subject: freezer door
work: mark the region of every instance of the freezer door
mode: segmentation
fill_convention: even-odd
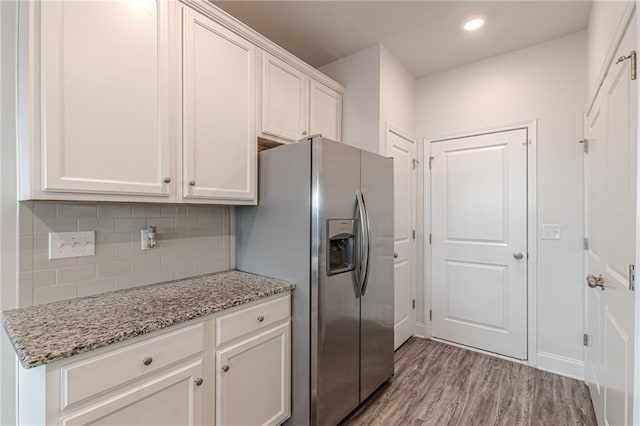
[[[328,275],[327,261],[330,257],[328,224],[333,220],[343,219],[348,224],[354,217],[356,194],[360,186],[360,151],[342,144],[317,138],[312,142],[312,222],[311,321],[311,365],[312,398],[311,403],[311,423],[315,425],[335,425],[359,404],[359,327],[360,305],[357,296],[353,269]]]
[[[360,397],[362,402],[383,383],[393,375],[394,369],[394,312],[393,219],[394,206],[393,191],[393,159],[362,151],[361,157],[361,190],[368,216],[370,257],[366,278],[361,297],[361,372]]]

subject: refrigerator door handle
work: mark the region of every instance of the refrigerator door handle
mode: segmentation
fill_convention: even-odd
[[[356,191],[356,199],[357,221],[359,225],[358,234],[358,238],[359,240],[357,245],[355,274],[356,280],[356,298],[360,298],[364,281],[366,266],[365,262],[368,258],[368,250],[366,238],[367,238],[366,229],[366,214],[363,197],[360,191]]]
[[[360,295],[361,297],[365,295],[368,281],[369,266],[371,246],[371,230],[368,212],[366,208],[366,204],[364,198],[364,194],[360,191],[360,195],[362,202],[362,207],[364,208],[365,224],[364,228],[365,242],[364,269],[362,273],[362,283],[360,289]]]

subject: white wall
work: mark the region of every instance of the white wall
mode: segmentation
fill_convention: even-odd
[[[605,59],[612,46],[613,41],[628,3],[627,1],[593,1],[589,19],[588,30],[588,91],[588,95],[591,95],[595,89],[597,79],[600,73],[603,68]]]
[[[583,358],[582,336],[583,330],[583,187],[583,147],[578,143],[583,134],[583,114],[587,85],[586,60],[586,31],[422,78],[417,83],[416,125],[418,135],[432,138],[467,130],[538,119],[538,227],[544,223],[563,224],[563,239],[559,241],[542,240],[538,235],[538,353],[550,355],[537,358],[539,362],[555,363],[566,372],[580,370]]]
[[[331,63],[320,68],[322,72],[344,85],[345,89],[343,96],[342,140],[347,144],[376,153],[379,151],[379,129],[378,125],[380,118],[380,49],[377,44],[371,47]]]
[[[17,306],[17,239],[16,166],[16,130],[15,126],[16,112],[15,108],[16,94],[17,1],[1,1],[0,6],[0,74],[0,153],[0,174],[2,181],[0,188],[0,310],[8,309]],[[0,333],[0,424],[5,425],[15,424],[16,384],[17,359],[5,333]]]
[[[407,134],[413,135],[414,130],[415,106],[415,90],[416,80],[409,72],[384,46],[380,45],[380,125],[379,132],[381,144],[380,152],[386,154],[386,144],[382,143],[386,140],[386,123],[390,124]]]

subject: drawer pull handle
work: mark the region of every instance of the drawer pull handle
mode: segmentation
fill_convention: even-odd
[[[143,364],[146,366],[150,365],[151,364],[153,360],[152,357],[145,357],[143,360]]]
[[[229,366],[225,364],[225,366],[224,364],[221,368],[223,372],[227,372],[229,370]]]
[[[198,377],[194,381],[196,386],[201,386],[203,383],[203,379]]]
[[[258,322],[263,322],[265,318],[263,318],[265,317],[261,315],[257,317]]]

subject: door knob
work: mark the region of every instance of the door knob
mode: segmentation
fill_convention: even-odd
[[[522,252],[515,252],[513,255],[514,258],[518,260],[524,259],[523,258],[524,256]]]
[[[600,287],[603,292],[605,288],[604,285],[604,278],[601,274],[597,277],[591,274],[587,276],[586,281],[589,287],[592,288]]]

